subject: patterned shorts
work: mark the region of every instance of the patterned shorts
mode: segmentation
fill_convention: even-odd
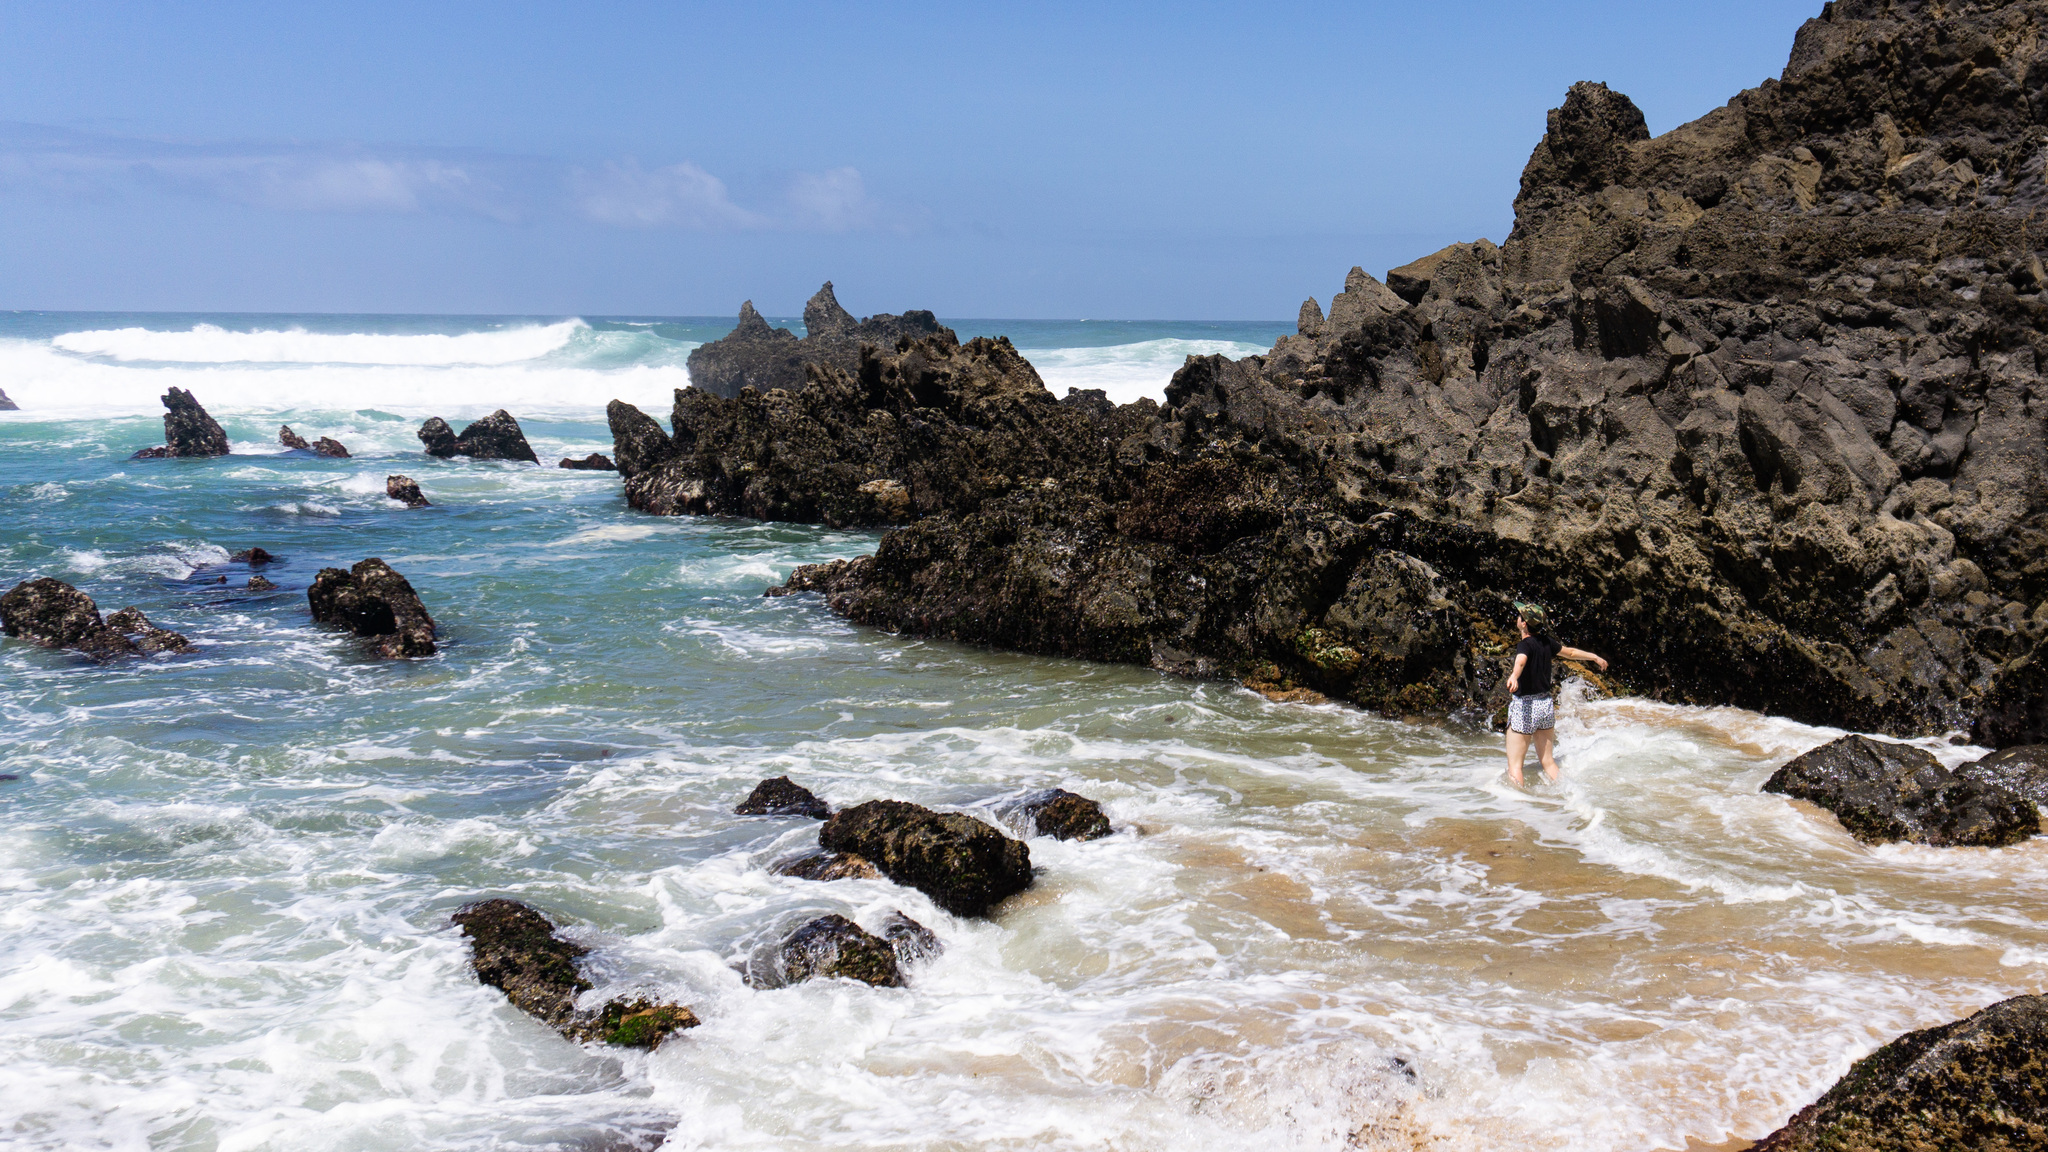
[[[1538,731],[1553,729],[1555,715],[1554,698],[1548,694],[1539,696],[1517,696],[1511,698],[1508,711],[1508,720],[1511,731],[1521,734],[1532,734]]]

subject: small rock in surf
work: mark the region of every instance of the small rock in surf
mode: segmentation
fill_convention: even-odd
[[[579,971],[578,962],[590,949],[558,936],[552,922],[535,909],[516,901],[498,898],[463,906],[451,918],[471,944],[472,968],[480,982],[504,991],[511,1003],[571,1039],[646,1048],[656,1047],[671,1033],[700,1023],[689,1007],[615,998],[594,1012],[578,1012],[576,1000],[593,986]]]
[[[23,581],[0,597],[0,633],[48,647],[76,650],[101,661],[141,652],[139,647],[103,620],[92,598],[72,586],[54,578],[45,577]]]
[[[161,399],[167,410],[164,419],[166,445],[138,451],[133,458],[207,457],[227,455],[229,451],[228,439],[223,429],[199,404],[190,392],[172,386]]]
[[[801,816],[822,820],[830,816],[829,806],[805,788],[795,784],[786,776],[761,780],[749,795],[734,810],[734,814],[761,816]]]
[[[254,547],[232,554],[231,560],[245,563],[253,567],[271,563],[275,560],[274,556],[261,547]]]
[[[2003,749],[1957,769],[1955,774],[1960,779],[1981,781],[2028,798],[2038,806],[2048,805],[2048,745],[2032,744]]]
[[[308,600],[315,622],[345,628],[357,635],[375,640],[377,650],[381,656],[396,658],[432,655],[436,650],[436,624],[407,580],[377,557],[358,562],[352,569],[322,568],[308,590]]]
[[[831,913],[805,924],[785,940],[779,950],[783,979],[791,985],[815,978],[846,978],[877,986],[895,987],[904,984],[896,949],[890,942],[865,931],[846,917]]]
[[[816,849],[779,861],[769,867],[769,871],[774,874],[823,882],[845,879],[881,879],[882,873],[873,863],[857,855]]]
[[[1053,788],[1039,791],[996,805],[995,811],[1006,818],[1020,821],[1038,834],[1061,840],[1094,840],[1113,834],[1114,829],[1098,803],[1063,789]]]
[[[403,503],[407,508],[414,509],[430,506],[430,502],[423,494],[417,482],[410,477],[401,474],[387,476],[386,498]]]
[[[1832,811],[1845,829],[1865,844],[1879,844],[1903,840],[1935,846],[2005,846],[2039,833],[2040,819],[2034,805],[2022,796],[1977,779],[1959,778],[1922,749],[1851,734],[1793,759],[1778,769],[1762,787],[1765,792],[1784,794],[1812,802]]]
[[[1030,886],[1032,877],[1028,846],[976,818],[956,813],[941,813],[907,802],[878,799],[835,813],[820,830],[820,846],[828,851],[852,853],[873,862],[890,880],[920,890],[946,910],[960,916],[983,916],[1005,898]]]
[[[600,453],[592,453],[581,459],[562,458],[557,466],[563,469],[605,471],[618,471],[618,468],[610,458]]]
[[[460,456],[476,460],[505,460],[537,463],[538,459],[525,437],[516,419],[502,408],[472,423],[458,436],[442,417],[433,417],[426,421],[417,434],[429,455],[444,458]]]

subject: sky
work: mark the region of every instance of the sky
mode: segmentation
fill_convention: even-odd
[[[1454,242],[1507,236],[1520,170],[1571,82],[1598,79],[1631,96],[1659,134],[1782,72],[1796,30],[1821,0],[1494,3],[890,4],[152,3],[0,3],[0,309],[724,316],[750,298],[768,315],[793,315],[824,279],[856,314],[924,307],[950,318],[1289,319],[1308,294],[1326,304],[1354,263],[1376,274]]]

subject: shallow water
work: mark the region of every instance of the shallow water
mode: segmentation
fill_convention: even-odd
[[[467,386],[544,387],[549,372],[578,398],[670,379],[681,367],[177,363],[56,347],[56,332],[22,335],[0,355],[61,366],[80,408],[185,380],[227,425],[238,455],[211,461],[126,461],[161,433],[153,414],[82,418],[72,408],[0,415],[0,585],[46,573],[191,635],[201,654],[107,666],[0,640],[0,803],[1,1142],[34,1149],[1678,1148],[1764,1134],[1890,1036],[2048,985],[2048,839],[1998,851],[1858,846],[1826,815],[1756,790],[1777,763],[1838,733],[1740,712],[1568,698],[1559,724],[1566,783],[1517,793],[1501,781],[1497,737],[1267,700],[1228,686],[880,635],[833,619],[814,598],[761,598],[794,564],[867,551],[871,534],[631,513],[613,475],[426,459],[411,436],[425,411],[464,417],[496,405]],[[883,795],[969,810],[1022,789],[1060,785],[1103,800],[1120,833],[1089,845],[1031,840],[1039,882],[989,921],[962,921],[886,881],[812,883],[769,875],[766,863],[811,841],[815,824],[728,815],[756,779],[786,773],[839,806]],[[572,1046],[474,983],[448,913],[489,893],[533,902],[592,946],[598,997],[640,989],[690,1002],[706,1023],[650,1055]],[[836,910],[872,927],[897,908],[937,931],[947,949],[900,990],[832,982],[753,991],[735,971],[752,949],[808,916]],[[308,622],[303,591],[316,569],[376,554],[406,573],[441,622],[446,648],[428,661],[378,662]],[[599,411],[564,401],[521,417],[543,459],[610,448]],[[278,420],[349,443],[359,460],[272,455]],[[257,544],[281,556],[274,593],[250,593],[228,553]],[[436,507],[409,512],[382,497],[384,475],[417,477]],[[427,392],[354,402],[380,370]]]

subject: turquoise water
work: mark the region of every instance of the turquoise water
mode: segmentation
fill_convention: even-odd
[[[1763,1134],[1889,1036],[2048,985],[2047,840],[1998,851],[1859,847],[1827,818],[1756,790],[1776,763],[1837,733],[1744,713],[1568,697],[1560,726],[1566,785],[1524,794],[1504,787],[1493,737],[1268,700],[1229,686],[888,636],[846,625],[809,598],[763,599],[793,565],[871,550],[873,534],[632,513],[614,475],[425,458],[412,434],[422,418],[513,408],[544,461],[611,448],[600,406],[618,395],[664,415],[688,349],[725,321],[12,315],[0,321],[0,385],[27,410],[0,415],[0,586],[46,573],[189,635],[200,652],[110,665],[0,640],[0,825],[0,1144],[36,1149],[1677,1148]],[[813,883],[772,876],[765,865],[814,838],[814,825],[728,814],[757,779],[786,773],[840,805],[885,796],[974,811],[1018,790],[1060,785],[1103,800],[1120,834],[1088,845],[1031,840],[1039,882],[990,921],[960,921],[886,881]],[[447,913],[484,894],[529,900],[591,946],[597,998],[635,990],[691,1003],[706,1023],[651,1055],[572,1046],[474,983]],[[897,908],[935,929],[947,951],[900,990],[824,982],[771,992],[747,988],[736,969],[796,923],[830,910],[874,926]],[[1276,326],[1018,324],[1002,324],[1054,381],[1095,379],[1156,396],[1180,350],[1261,343]],[[303,589],[317,569],[376,555],[408,575],[440,622],[445,648],[429,660],[384,663],[308,620]],[[161,436],[159,393],[191,387],[228,429],[235,455],[213,460],[129,461]],[[279,454],[279,422],[350,445],[351,461]],[[408,511],[382,496],[390,472],[416,477],[435,507]],[[258,545],[281,557],[258,594],[229,553]]]

